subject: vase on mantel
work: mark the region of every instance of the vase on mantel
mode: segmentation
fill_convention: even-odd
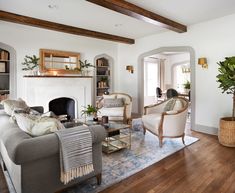
[[[91,71],[87,70],[82,70],[82,76],[89,76],[89,72]]]

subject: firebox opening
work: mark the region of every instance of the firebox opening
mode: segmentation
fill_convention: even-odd
[[[63,121],[70,121],[74,119],[75,119],[75,100],[71,98],[63,97],[58,98],[54,99],[49,102],[49,111],[52,111],[55,115],[60,116],[65,116],[65,120]]]

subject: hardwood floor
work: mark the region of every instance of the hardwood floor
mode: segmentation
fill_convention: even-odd
[[[191,192],[200,193],[235,193],[235,148],[229,148],[221,146],[218,142],[217,137],[200,133],[192,132],[191,135],[200,138],[200,141],[195,143],[149,167],[115,185],[101,192],[104,193],[193,193]]]
[[[145,169],[140,172],[105,190],[101,193],[194,193],[235,193],[235,148],[230,148],[224,147],[219,144],[216,136],[214,136],[188,131],[187,134],[200,138],[200,141],[197,142]],[[8,193],[5,181],[2,175],[2,171],[0,171],[0,193]]]

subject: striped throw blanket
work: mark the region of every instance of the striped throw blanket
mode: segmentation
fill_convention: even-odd
[[[76,127],[67,129],[62,129],[56,132],[57,135],[59,139],[60,145],[60,159],[61,177],[61,181],[65,184],[78,177],[80,177],[88,174],[94,171],[92,159],[92,137],[89,128],[90,127],[80,126]]]

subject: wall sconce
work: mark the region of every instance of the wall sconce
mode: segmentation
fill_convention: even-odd
[[[126,65],[126,70],[133,74],[134,72],[134,67],[132,65],[128,65],[127,67]]]
[[[202,66],[202,68],[206,68],[207,69],[208,68],[207,59],[205,58],[199,58],[198,60],[198,64]]]

